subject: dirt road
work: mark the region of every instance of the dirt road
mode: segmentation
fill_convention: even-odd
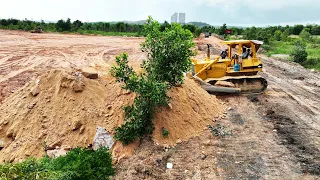
[[[265,93],[259,95],[243,96],[222,96],[218,98],[226,105],[230,107],[225,118],[220,119],[211,125],[219,124],[231,130],[233,135],[224,137],[214,137],[208,129],[204,131],[203,135],[182,143],[168,150],[158,146],[145,139],[133,157],[124,160],[117,165],[117,174],[114,179],[130,177],[134,179],[146,178],[153,179],[270,179],[319,179],[320,173],[320,73],[310,71],[296,64],[261,56],[265,70],[260,74],[267,79],[269,86]],[[131,65],[138,67],[140,62],[145,56],[140,50],[139,44],[144,40],[140,38],[112,37],[54,34],[33,34],[25,32],[0,30],[0,102],[9,95],[31,79],[50,69],[57,68],[78,68],[84,66],[94,66],[98,68],[108,68],[114,61],[114,56],[124,51],[128,52]],[[213,48],[211,52],[218,53],[223,47],[218,39],[213,38],[196,40],[200,50],[197,58],[204,57],[206,44],[211,42]],[[166,162],[174,162],[173,170],[169,170],[165,168]]]
[[[218,148],[218,159],[217,166],[225,170],[222,177],[232,179],[318,179],[320,174],[320,80],[320,73],[311,71],[304,68],[298,64],[274,59],[260,55],[264,66],[264,71],[260,74],[267,79],[269,86],[265,93],[259,95],[243,96],[228,96],[220,97],[228,106],[232,107],[228,114],[228,118],[220,122],[233,130],[233,136],[219,139],[221,144]]]

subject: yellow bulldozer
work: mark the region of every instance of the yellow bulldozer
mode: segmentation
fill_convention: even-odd
[[[33,30],[31,30],[31,33],[43,33],[43,29],[39,26],[38,26]]]
[[[211,59],[210,56],[210,45],[208,45],[208,50],[206,59],[200,61],[192,58],[192,75],[195,79],[199,81],[202,87],[206,90],[211,93],[259,93],[264,91],[267,87],[267,82],[264,78],[256,74],[260,71],[262,71],[262,63],[257,56],[257,52],[260,47],[263,43],[262,41],[252,40],[236,40],[232,41],[223,41],[228,47],[221,55],[215,58]]]

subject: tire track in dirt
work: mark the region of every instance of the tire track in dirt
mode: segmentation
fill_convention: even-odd
[[[45,61],[45,59],[37,58],[33,56],[34,57],[29,57],[28,59],[29,63],[31,61],[36,62],[34,63],[29,66],[22,68],[18,69],[20,70],[13,71],[6,75],[0,79],[0,83],[6,81],[11,78],[16,76],[22,73],[32,69],[41,64]]]

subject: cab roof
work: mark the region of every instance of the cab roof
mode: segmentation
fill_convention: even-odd
[[[256,40],[233,40],[229,41],[223,41],[224,44],[230,45],[245,44],[249,44],[251,42],[257,45],[262,45],[263,43],[262,41]]]
[[[252,47],[251,46],[251,43],[253,43],[255,47],[256,51],[258,51],[258,50],[263,43],[262,41],[256,40],[233,40],[229,41],[223,41],[223,43],[228,45],[232,48],[235,48],[237,45],[242,44],[242,46],[244,46],[248,48]]]

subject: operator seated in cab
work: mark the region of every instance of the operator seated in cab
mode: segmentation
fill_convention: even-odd
[[[222,51],[220,55],[221,59],[225,59],[228,55],[228,49],[226,49]]]
[[[249,57],[250,53],[250,49],[245,47],[243,48],[243,52],[241,56],[242,56],[242,59],[247,59]]]

